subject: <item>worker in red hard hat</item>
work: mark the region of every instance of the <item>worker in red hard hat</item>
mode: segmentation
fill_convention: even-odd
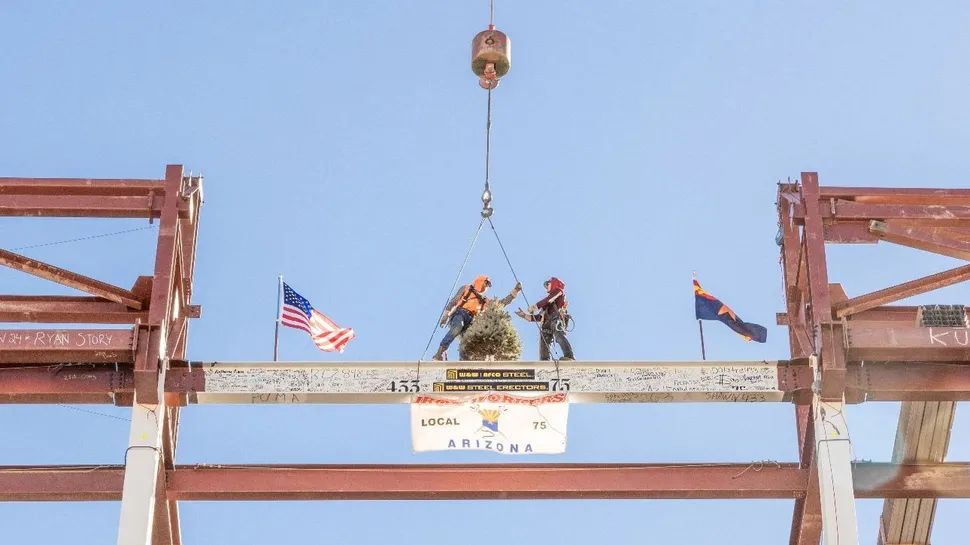
[[[447,360],[447,350],[454,339],[466,331],[474,319],[485,306],[488,301],[484,294],[492,284],[487,275],[478,275],[471,284],[464,286],[457,292],[443,311],[439,324],[440,328],[448,325],[449,329],[443,338],[433,359],[440,361]],[[508,296],[500,302],[503,306],[512,301],[522,288],[520,284],[517,284]]]
[[[559,345],[563,353],[562,360],[574,360],[574,353],[566,335],[571,319],[568,313],[568,304],[564,291],[565,283],[556,277],[552,277],[543,283],[548,295],[525,311],[519,309],[515,312],[519,317],[532,322],[541,322],[539,356],[541,361],[550,360],[550,345],[554,341]]]

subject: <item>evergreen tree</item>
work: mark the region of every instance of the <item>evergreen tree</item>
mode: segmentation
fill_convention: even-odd
[[[479,313],[460,339],[459,354],[461,360],[468,361],[516,361],[520,359],[522,354],[522,344],[517,332],[512,323],[511,317],[498,299],[490,299],[483,310]]]

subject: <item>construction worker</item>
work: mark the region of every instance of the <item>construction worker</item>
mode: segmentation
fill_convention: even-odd
[[[570,320],[567,310],[568,304],[564,291],[565,283],[556,277],[552,277],[543,283],[547,296],[528,308],[527,312],[517,309],[516,314],[520,317],[528,321],[541,323],[539,355],[541,361],[546,361],[550,359],[550,344],[555,340],[562,350],[563,354],[562,360],[574,360],[574,354],[571,346],[566,336],[567,325]]]
[[[475,317],[485,306],[488,301],[484,294],[491,285],[489,277],[485,275],[478,275],[470,285],[463,286],[452,299],[444,310],[439,323],[440,328],[448,325],[449,329],[444,336],[433,359],[439,361],[446,361],[448,348],[455,338],[464,333],[472,323]],[[510,294],[497,303],[504,306],[510,303],[521,290],[522,286],[517,283]]]

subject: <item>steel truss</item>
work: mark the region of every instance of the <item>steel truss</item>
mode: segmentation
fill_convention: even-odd
[[[406,403],[416,391],[445,390],[450,370],[481,368],[475,365],[418,366],[415,362],[364,362],[339,365],[186,361],[188,322],[202,311],[191,303],[196,238],[202,195],[202,178],[185,176],[180,165],[169,165],[160,180],[0,179],[0,216],[146,218],[160,221],[154,275],[138,278],[128,290],[1,249],[0,264],[77,289],[88,296],[0,295],[0,321],[20,323],[128,324],[130,329],[0,329],[0,403],[107,403],[133,407],[129,445],[123,466],[0,466],[0,501],[122,500],[118,544],[181,544],[177,501],[208,500],[604,498],[770,498],[795,500],[790,544],[842,543],[857,543],[854,498],[887,498],[879,543],[927,543],[936,498],[970,498],[970,464],[943,463],[955,402],[970,399],[970,341],[967,327],[922,327],[920,308],[888,304],[970,278],[969,265],[852,298],[828,279],[824,243],[892,243],[963,259],[970,257],[970,190],[851,188],[819,187],[816,173],[803,173],[800,182],[779,185],[778,203],[786,308],[777,321],[789,328],[791,359],[771,362],[565,362],[557,369],[543,362],[507,362],[489,369],[530,370],[532,383],[548,390],[569,390],[572,402],[611,403],[674,402],[788,402],[795,408],[800,460],[781,464],[565,464],[278,466],[178,466],[174,459],[180,407],[200,403]],[[854,463],[842,405],[871,401],[904,401],[892,463]],[[341,371],[365,369],[371,381],[313,381],[314,372],[339,379]]]

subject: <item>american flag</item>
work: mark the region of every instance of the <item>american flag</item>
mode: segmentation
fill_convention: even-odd
[[[340,328],[327,316],[313,308],[309,301],[300,295],[287,284],[283,283],[284,292],[281,313],[281,323],[286,326],[306,331],[320,350],[331,352],[343,352],[346,344],[356,336],[353,328]]]

